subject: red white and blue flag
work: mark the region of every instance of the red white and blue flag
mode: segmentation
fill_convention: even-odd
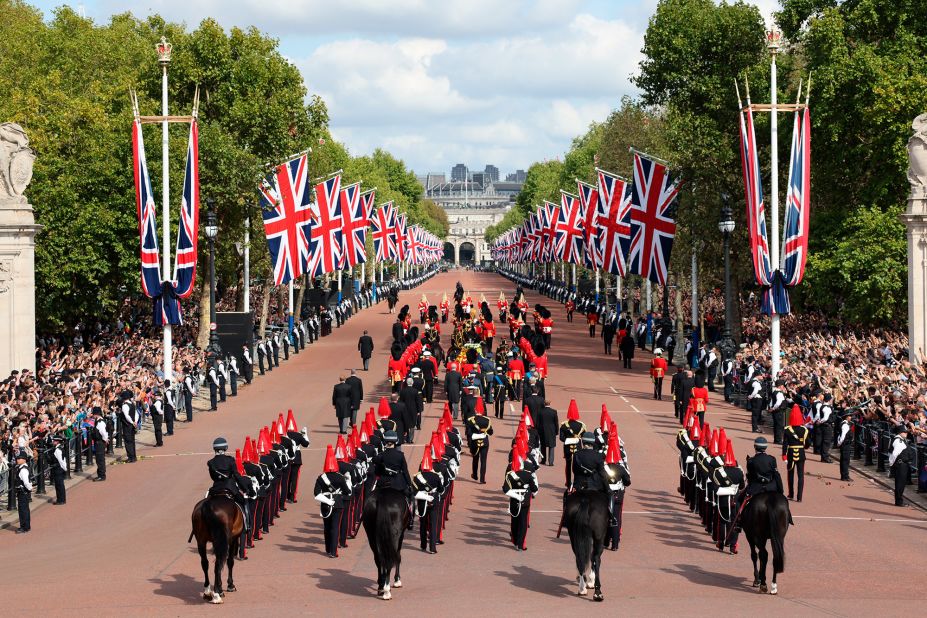
[[[366,234],[369,223],[368,212],[368,205],[361,195],[360,182],[346,186],[341,191],[341,204],[343,244],[342,261],[341,267],[352,267],[358,264],[366,262]]]
[[[552,262],[557,260],[555,248],[555,228],[558,215],[559,207],[555,204],[546,200],[539,211],[542,213],[542,260],[546,262]]]
[[[783,248],[782,271],[784,283],[787,287],[794,287],[802,281],[807,261],[810,205],[810,111],[806,106],[804,110],[795,112],[789,171],[788,192],[783,235]]]
[[[745,190],[746,216],[755,277],[758,285],[768,288],[771,284],[772,278],[770,253],[767,233],[764,200],[761,176],[752,111],[748,102],[748,109],[740,114],[741,155]]]
[[[671,178],[668,168],[664,165],[634,152],[634,181],[631,193],[631,238],[628,255],[629,272],[640,275],[662,285],[666,282],[676,227],[673,209],[679,192],[679,183]]]
[[[583,217],[584,251],[584,263],[587,268],[602,268],[602,260],[598,244],[597,220],[599,197],[597,187],[581,181],[577,181],[578,191]]]
[[[371,227],[376,261],[397,260],[397,253],[395,232],[396,224],[396,212],[391,201],[382,205],[375,212],[371,219]]]
[[[309,274],[314,277],[333,272],[338,269],[342,261],[342,239],[341,175],[336,175],[315,186],[316,201],[312,205],[313,220],[309,229]]]
[[[401,262],[406,260],[407,250],[407,237],[407,218],[405,214],[399,214],[397,211],[396,219],[395,234],[397,253],[397,260]]]
[[[583,221],[580,197],[561,190],[561,203],[555,225],[555,257],[571,264],[581,264],[583,258],[585,241],[583,231]]]
[[[626,258],[630,247],[631,235],[631,193],[624,179],[603,170],[597,170],[598,192],[598,200],[596,213],[597,239],[598,250],[602,260],[601,265],[608,273],[624,276],[627,272]]]
[[[198,126],[195,120],[191,124],[188,145],[177,239],[173,279],[174,291],[178,298],[188,298],[192,293],[194,288],[197,260],[199,217],[198,137]]]
[[[261,209],[276,286],[284,284],[299,277],[305,272],[309,254],[308,228],[312,217],[308,172],[308,158],[305,154],[278,166],[264,180],[259,188]]]
[[[151,299],[161,294],[161,278],[157,231],[156,206],[152,191],[145,153],[141,123],[137,118],[133,123],[132,133],[133,145],[133,167],[136,192],[137,212],[139,224],[141,268],[141,287],[144,294]]]

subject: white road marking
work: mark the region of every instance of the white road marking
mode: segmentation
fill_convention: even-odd
[[[628,401],[628,399],[624,396],[622,394],[621,398],[623,401],[627,403]]]
[[[614,394],[618,394],[618,392],[615,388],[610,386],[609,388]],[[624,399],[624,397],[621,398]]]
[[[631,404],[631,407],[635,412],[640,413],[640,411],[635,405]]]
[[[848,516],[822,516],[800,515],[792,515],[793,519],[834,520],[859,521],[867,521],[885,523],[927,523],[927,519],[889,518],[856,517]],[[631,511],[625,510],[622,515],[665,515],[690,517],[692,514],[687,511],[676,511],[672,510],[656,511]],[[557,510],[538,510],[532,509],[531,513],[554,513],[559,514],[563,511]]]

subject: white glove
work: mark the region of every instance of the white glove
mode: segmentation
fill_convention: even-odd
[[[335,502],[333,498],[330,494],[323,493],[315,496],[314,495],[314,499],[319,502],[325,504],[329,506],[333,506]]]

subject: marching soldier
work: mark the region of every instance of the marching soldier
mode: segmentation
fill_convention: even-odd
[[[506,473],[502,490],[509,498],[509,504],[508,511],[511,517],[511,539],[516,551],[526,550],[526,537],[529,524],[531,498],[537,494],[539,488],[536,476],[533,472],[523,468],[523,462],[527,455],[516,446],[512,453],[512,461]]]
[[[563,454],[565,462],[565,467],[566,487],[569,489],[573,485],[572,480],[573,458],[579,448],[582,437],[586,430],[585,424],[579,420],[579,414],[578,407],[575,400],[571,400],[568,409],[567,420],[562,423],[559,430],[559,437],[563,445]]]
[[[63,455],[63,450],[61,444],[64,438],[61,435],[57,434],[52,437],[54,447],[50,454],[49,466],[51,479],[55,487],[56,499],[52,504],[55,505],[61,505],[66,504],[66,490],[64,481],[68,470],[68,465]]]
[[[684,426],[677,432],[676,445],[679,451],[680,481],[678,492],[682,495],[687,498],[689,491],[689,483],[692,479],[694,474],[694,456],[695,445],[691,436],[691,429]],[[691,419],[691,414],[688,414],[686,420]],[[691,468],[692,474],[688,473]]]
[[[440,502],[440,496],[444,490],[444,480],[440,474],[434,470],[432,459],[432,446],[425,450],[419,471],[412,479],[412,485],[416,492],[415,497],[416,512],[420,522],[420,545],[421,551],[431,554],[437,554],[436,548],[442,516],[439,506]]]
[[[353,492],[346,477],[338,471],[338,465],[332,445],[328,445],[323,472],[317,479],[314,488],[314,498],[319,502],[323,521],[324,538],[326,555],[331,558],[338,558],[338,546],[340,535],[340,527],[346,499],[350,499]]]
[[[716,512],[716,545],[721,552],[727,546],[731,554],[737,554],[737,543],[739,532],[733,525],[736,517],[735,502],[735,497],[745,486],[744,471],[738,466],[735,458],[731,441],[727,440],[723,467],[717,468],[714,473],[713,480],[717,487],[716,493],[718,502]]]
[[[840,450],[840,481],[852,481],[849,475],[849,470],[852,446],[853,444],[853,434],[852,425],[850,420],[853,414],[852,410],[845,410],[842,415],[842,419],[837,440],[837,444]]]
[[[662,400],[662,393],[663,381],[667,368],[667,363],[663,356],[663,349],[657,348],[654,353],[655,357],[651,362],[650,373],[654,386],[654,399]]]
[[[33,487],[29,477],[28,457],[25,450],[19,450],[16,455],[14,472],[16,499],[19,518],[19,527],[16,531],[16,534],[28,533],[31,529],[31,513],[30,509],[31,493]]]
[[[163,446],[163,441],[162,424],[164,417],[164,404],[162,398],[157,396],[158,394],[156,390],[153,394],[154,398],[151,408],[151,417],[155,439],[155,446],[159,447]]]
[[[171,386],[171,380],[164,380],[164,395],[163,400],[164,418],[167,430],[166,435],[170,436],[174,434],[173,427],[176,411],[176,406],[175,395]]]
[[[696,386],[691,387],[690,394],[689,405],[698,419],[699,424],[704,425],[704,420],[709,398],[709,392],[702,380],[704,374],[701,369],[696,372]]]
[[[630,475],[626,458],[622,457],[617,432],[610,432],[609,434],[605,465],[608,487],[611,492],[611,502],[610,507],[611,515],[605,546],[612,551],[617,551],[621,537],[623,502],[626,490],[631,484]]]
[[[467,436],[473,461],[471,478],[476,481],[478,477],[480,485],[485,483],[487,460],[489,449],[489,437],[494,433],[490,419],[485,416],[485,409],[481,404],[480,399],[474,414],[467,419]]]

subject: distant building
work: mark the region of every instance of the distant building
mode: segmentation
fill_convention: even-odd
[[[524,183],[526,179],[526,172],[523,170],[517,170],[516,172],[512,173],[506,175],[506,182]]]
[[[467,166],[462,163],[458,163],[452,168],[451,173],[451,181],[462,182],[467,179]]]
[[[490,184],[491,182],[489,175],[484,172],[473,172],[470,176],[471,182],[480,188],[480,190]]]
[[[494,183],[499,181],[500,175],[499,168],[491,164],[487,164],[485,167],[484,172],[488,177],[490,181]]]

